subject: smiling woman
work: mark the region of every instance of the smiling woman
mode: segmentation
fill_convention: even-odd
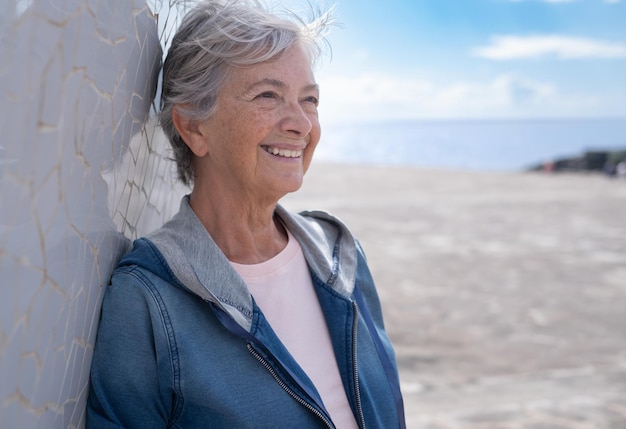
[[[376,289],[361,248],[346,226],[326,212],[290,213],[278,204],[280,198],[300,188],[320,137],[318,114],[319,90],[311,67],[320,52],[318,43],[332,18],[326,13],[309,24],[276,16],[254,1],[211,0],[199,3],[184,19],[172,43],[164,65],[160,120],[174,150],[180,180],[193,187],[190,195],[183,198],[179,213],[161,228],[134,243],[133,250],[122,259],[105,294],[93,359],[87,417],[87,427],[164,427],[265,428],[294,426],[311,428],[404,427],[404,415],[394,351],[386,333]]]
[[[278,200],[287,193],[299,189],[320,137],[320,128],[317,112],[318,90],[311,71],[309,58],[299,45],[290,48],[276,59],[252,67],[234,68],[218,95],[214,111],[208,119],[200,121],[188,118],[175,107],[172,112],[174,126],[194,155],[191,166],[194,172],[194,187],[191,197],[190,205],[200,213],[208,213],[217,207],[229,213],[245,213],[251,204],[256,212],[263,207],[270,217]],[[211,220],[201,216],[201,220],[210,224]]]

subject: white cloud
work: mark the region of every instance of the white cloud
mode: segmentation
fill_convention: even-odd
[[[489,45],[476,48],[471,51],[474,56],[497,60],[526,59],[553,56],[560,59],[575,59],[590,58],[605,59],[626,58],[626,45],[580,37],[570,37],[555,35],[540,35],[528,36],[500,35],[492,37]]]
[[[320,115],[323,123],[346,121],[378,121],[394,119],[433,118],[499,118],[595,116],[613,113],[624,100],[609,100],[600,95],[588,94],[563,94],[553,83],[536,81],[510,74],[504,74],[486,82],[454,82],[442,85],[427,81],[379,74],[364,74],[359,76],[320,76],[319,81],[322,93]]]

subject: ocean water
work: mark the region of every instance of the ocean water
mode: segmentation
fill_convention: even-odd
[[[323,126],[322,138],[315,155],[316,161],[365,164],[392,165],[404,165],[424,167],[478,170],[520,170],[536,164],[561,158],[577,156],[588,150],[626,149],[626,118],[617,119],[520,120],[466,121],[427,120],[352,124],[332,124]]]

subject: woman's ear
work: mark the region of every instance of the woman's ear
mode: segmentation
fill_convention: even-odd
[[[175,127],[182,139],[196,157],[204,157],[208,152],[209,145],[206,138],[201,131],[199,125],[198,121],[187,117],[179,111],[178,106],[174,106],[172,110],[172,120]]]

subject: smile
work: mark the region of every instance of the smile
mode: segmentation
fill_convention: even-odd
[[[302,156],[303,150],[296,150],[280,149],[275,147],[263,146],[262,147],[265,151],[273,155],[281,157],[290,158],[298,158]]]

